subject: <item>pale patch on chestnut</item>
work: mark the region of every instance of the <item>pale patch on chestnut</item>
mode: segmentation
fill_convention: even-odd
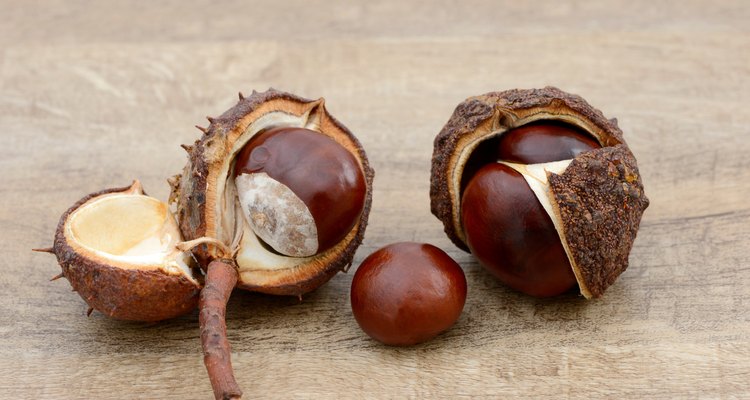
[[[305,204],[290,188],[270,177],[265,173],[254,173],[250,174],[242,173],[235,178],[235,182],[244,217],[254,233],[275,250],[286,255],[296,257],[307,257],[318,253],[318,236],[314,218]]]

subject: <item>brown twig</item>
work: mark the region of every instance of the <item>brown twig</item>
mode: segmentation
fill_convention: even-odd
[[[201,292],[199,305],[200,309],[199,318],[202,344],[204,355],[204,361],[216,400],[222,400],[241,399],[242,392],[234,377],[231,362],[231,351],[226,332],[226,304],[236,284],[238,277],[237,270],[232,260],[216,259],[209,264],[204,287]]]

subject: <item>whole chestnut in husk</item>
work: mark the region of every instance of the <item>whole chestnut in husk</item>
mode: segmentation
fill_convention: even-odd
[[[435,140],[431,181],[431,211],[443,222],[446,233],[457,246],[474,254],[481,264],[508,286],[528,294],[541,297],[558,295],[577,285],[586,298],[599,297],[627,267],[629,253],[636,235],[642,214],[649,204],[635,159],[614,119],[608,120],[580,97],[551,87],[540,89],[496,92],[470,98],[459,105],[451,118]]]
[[[215,239],[230,248],[238,274],[237,286],[243,289],[270,294],[299,296],[315,289],[351,264],[356,249],[362,241],[371,203],[373,173],[361,144],[351,132],[328,112],[323,99],[309,100],[287,93],[271,89],[242,98],[235,106],[218,117],[210,119],[211,124],[194,144],[185,146],[189,160],[182,174],[172,177],[172,200],[184,239],[191,241],[207,237]],[[193,253],[203,269],[214,259],[226,257],[218,246],[207,244],[193,248]]]
[[[362,146],[353,134],[327,111],[323,99],[311,100],[271,89],[248,97],[241,96],[238,104],[217,118],[212,118],[202,137],[191,146],[186,146],[189,160],[182,173],[171,180],[173,197],[182,235],[194,246],[193,253],[201,267],[206,270],[206,284],[202,292],[200,321],[206,366],[217,398],[235,398],[240,391],[233,377],[224,317],[226,302],[234,287],[263,293],[300,296],[319,287],[340,271],[348,268],[363,237],[371,203],[373,174]]]
[[[452,326],[460,316],[466,299],[467,287],[465,276],[459,265],[449,256],[437,247],[427,244],[404,242],[389,245],[374,252],[364,260],[355,273],[351,288],[351,307],[356,320],[366,334],[387,345],[403,346],[417,344],[431,339]]]

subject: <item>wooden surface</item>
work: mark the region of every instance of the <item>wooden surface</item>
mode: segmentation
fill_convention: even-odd
[[[589,398],[750,399],[750,27],[750,5],[745,1],[721,1],[505,2],[473,0],[453,4],[427,1],[351,2],[269,0],[260,2],[164,1],[160,5],[70,1],[0,1],[0,125],[3,148],[0,165],[0,397],[50,399],[209,398],[211,394],[200,351],[197,313],[155,325],[116,322],[96,313],[85,317],[86,306],[65,281],[47,282],[59,269],[52,257],[29,249],[50,245],[60,213],[85,194],[140,178],[151,195],[167,199],[166,178],[182,169],[186,157],[178,145],[194,141],[205,115],[218,115],[235,102],[237,92],[273,86],[308,97],[325,97],[330,111],[360,137],[376,171],[374,205],[366,238],[355,259],[355,266],[373,250],[394,241],[413,240],[435,243],[459,261],[468,276],[469,292],[465,311],[454,329],[426,344],[409,348],[388,348],[371,341],[358,329],[348,304],[352,273],[339,275],[298,304],[297,300],[236,292],[229,303],[228,324],[238,379],[249,398]],[[488,91],[549,84],[580,94],[610,117],[617,117],[638,160],[651,201],[630,259],[630,267],[602,299],[588,302],[574,295],[539,301],[503,288],[443,235],[441,225],[429,212],[428,185],[432,140],[461,99]]]

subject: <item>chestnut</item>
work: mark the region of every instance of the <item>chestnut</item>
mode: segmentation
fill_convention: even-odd
[[[540,297],[554,296],[567,291],[576,285],[576,279],[559,237],[551,219],[521,174],[509,166],[501,163],[491,163],[482,167],[471,179],[465,189],[462,198],[461,220],[465,231],[468,246],[479,262],[505,284],[524,293]],[[570,127],[557,123],[544,122],[526,125],[510,130],[501,136],[497,150],[498,161],[509,161],[528,164],[565,160],[576,156],[582,152],[600,147],[594,139]]]
[[[602,147],[599,143],[591,136],[577,128],[559,121],[549,120],[542,120],[519,126],[504,133],[500,136],[497,148],[497,160],[515,163],[530,164],[544,163],[572,159],[582,152]]]
[[[551,87],[539,89],[515,89],[470,97],[458,105],[453,114],[434,141],[430,192],[432,213],[443,223],[446,234],[460,248],[474,254],[481,265],[510,287],[533,296],[555,296],[576,287],[586,299],[600,297],[628,266],[628,259],[644,210],[649,206],[635,157],[627,144],[615,119],[609,119],[579,96]]]
[[[234,177],[240,203],[246,220],[257,236],[280,254],[297,257],[307,257],[323,252],[341,241],[353,228],[364,208],[366,189],[365,178],[359,164],[352,154],[330,137],[309,129],[292,127],[276,127],[257,134],[239,151],[234,167]]]
[[[351,304],[353,313],[361,329],[371,337],[387,345],[404,346],[420,343],[431,339],[452,326],[461,314],[466,299],[467,285],[463,271],[457,263],[442,250],[432,245],[410,242],[403,242],[389,245],[378,250],[367,257],[358,268],[353,279],[351,290]]]

